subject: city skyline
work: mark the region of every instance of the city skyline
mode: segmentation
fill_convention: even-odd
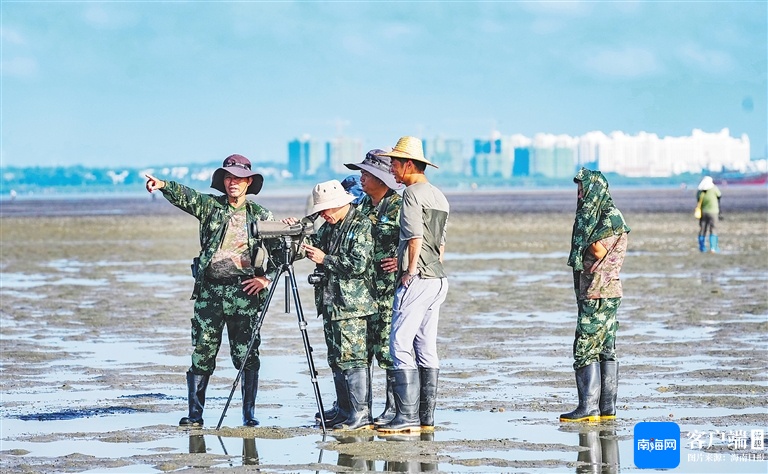
[[[469,140],[499,131],[505,135],[549,133],[578,136],[597,130],[685,137],[695,128],[712,133],[728,128],[733,136],[749,135],[752,157],[765,157],[767,137],[766,2],[535,2],[325,3],[303,2],[170,3],[152,2],[129,3],[83,2],[54,3],[2,2],[2,166],[111,165],[149,166],[179,162],[210,162],[238,152],[256,161],[286,161],[286,143],[305,134],[324,140],[342,136],[361,138],[364,149],[392,147],[401,135],[440,136]]]

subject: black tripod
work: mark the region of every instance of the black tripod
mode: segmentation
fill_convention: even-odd
[[[271,285],[262,311],[255,326],[241,367],[235,379],[229,396],[216,429],[220,428],[232,398],[245,367],[245,361],[252,350],[268,309],[281,277],[285,272],[287,277],[286,286],[286,312],[290,312],[290,301],[288,297],[288,284],[289,284],[297,314],[299,328],[301,333],[310,374],[319,413],[324,412],[317,376],[317,372],[312,357],[313,350],[309,342],[306,328],[307,326],[300,300],[292,262],[304,236],[302,235],[297,242],[296,249],[292,248],[294,240],[291,235],[281,235],[282,264],[279,271]],[[321,424],[323,433],[327,432],[324,417],[321,416]]]

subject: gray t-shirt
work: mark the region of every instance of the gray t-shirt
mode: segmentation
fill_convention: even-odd
[[[410,185],[404,190],[400,221],[400,238],[398,250],[398,257],[401,272],[407,271],[408,264],[407,253],[408,241],[414,238],[423,238],[418,264],[418,269],[422,278],[439,278],[446,277],[440,258],[440,247],[446,243],[446,226],[449,213],[449,204],[443,193],[429,182],[423,182]]]

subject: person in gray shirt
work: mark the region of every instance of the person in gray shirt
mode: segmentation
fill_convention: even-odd
[[[438,168],[424,157],[422,142],[418,138],[407,136],[401,138],[392,151],[380,154],[391,158],[391,170],[397,182],[406,184],[401,211],[397,277],[390,337],[390,350],[394,365],[394,387],[396,414],[392,421],[377,428],[383,434],[433,430],[439,363],[437,351],[437,332],[440,307],[447,295],[448,283],[442,260],[446,238],[446,226],[449,213],[449,204],[443,193],[429,182],[425,174],[427,165]]]

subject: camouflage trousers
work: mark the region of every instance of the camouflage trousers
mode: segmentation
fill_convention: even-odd
[[[616,334],[619,324],[616,317],[617,310],[621,302],[621,298],[604,298],[600,299],[590,299],[578,300],[578,318],[573,347],[574,359],[574,371],[596,362],[610,360],[616,360],[615,343]]]
[[[327,347],[327,358],[328,364],[331,369],[347,370],[353,368],[368,368],[367,328],[369,316],[332,321],[329,314],[323,313],[324,334]]]
[[[190,371],[197,374],[210,375],[214,372],[216,365],[216,358],[221,345],[224,326],[226,324],[232,362],[236,369],[240,369],[264,301],[262,296],[248,295],[239,284],[220,284],[204,283],[202,290],[194,305],[194,315],[192,319],[192,343],[194,347]],[[258,334],[245,365],[246,370],[259,370],[260,366],[259,354],[260,336]]]
[[[380,368],[384,370],[389,370],[394,369],[393,361],[390,352],[390,335],[392,316],[392,300],[387,304],[379,304],[379,312],[371,315],[368,322],[367,337],[368,353],[367,357],[369,365],[375,357]]]

